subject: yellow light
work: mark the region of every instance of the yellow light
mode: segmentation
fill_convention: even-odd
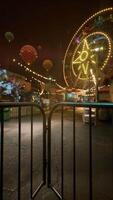
[[[79,71],[78,75],[78,79],[87,79],[88,77],[88,72],[89,64],[90,64],[89,60],[93,61],[94,64],[96,62],[92,59],[91,58],[91,54],[90,56],[91,49],[90,51],[89,46],[87,40],[88,39],[84,39],[82,43],[83,43],[82,46],[81,54],[74,60],[75,54],[76,54],[76,50],[75,50],[72,60],[72,64],[73,64],[72,67],[73,74],[77,77],[77,74],[75,72],[74,67],[73,65],[78,64],[79,64],[78,71]],[[79,47],[81,44],[78,46]]]
[[[98,47],[94,49],[97,53],[99,51],[99,47]]]
[[[83,43],[82,48],[81,54],[74,60],[75,55],[78,51],[77,52],[76,48],[72,58],[72,69],[73,73],[77,78],[77,74],[75,72],[73,65],[78,64],[79,64],[78,70],[82,70],[83,71],[78,73],[78,78],[84,80],[82,79],[86,79],[88,78],[87,74],[88,68],[88,61],[89,59],[92,64],[96,64],[96,61],[94,59],[95,55],[93,54],[89,54],[94,52],[91,50],[93,49],[89,49],[88,41],[87,41],[89,37],[96,35],[103,35],[106,39],[108,42],[108,53],[104,62],[102,66],[102,68],[104,68],[108,61],[110,57],[111,53],[111,42],[109,38],[106,33],[100,32],[96,32],[92,33],[87,36],[86,37],[80,44],[79,42],[78,48],[80,47],[81,43]],[[95,52],[97,52],[101,50],[103,50],[103,45],[102,47],[98,48],[100,47],[94,48]],[[83,72],[85,76],[84,78],[82,73]],[[83,63],[85,63],[86,61],[86,64],[83,65]]]
[[[88,58],[88,52],[87,51],[83,51],[80,56],[80,60],[83,62],[84,61]]]
[[[105,48],[101,47],[100,46],[100,50],[103,50]]]
[[[94,55],[95,54],[91,55],[91,58],[95,57],[94,56]]]
[[[50,82],[50,80],[55,82],[56,85],[60,88],[65,89],[65,88],[61,86],[61,85],[57,83],[55,79],[51,78],[48,78],[41,75],[33,71],[27,67],[22,65],[19,61],[18,64],[19,65],[24,67],[22,68],[26,69],[24,70],[29,72],[33,74],[34,74],[38,77],[40,77],[46,80],[49,80]],[[32,76],[31,78],[36,81],[44,85],[46,84],[44,82],[37,79]],[[32,81],[31,79],[30,82]],[[43,92],[42,91],[42,93],[43,93]]]
[[[88,22],[90,22],[90,20],[91,20],[105,12],[113,11],[113,7],[109,7],[111,8],[108,8],[101,10],[98,12],[89,17],[79,28],[75,33],[72,38],[67,48],[64,56],[63,65],[63,74],[66,85],[69,87],[68,81],[67,81],[65,68],[67,55],[70,48],[73,40],[74,40],[74,37],[75,39],[77,35]],[[109,49],[110,47],[109,52],[107,59],[106,60],[106,64],[104,64],[104,68],[107,63],[109,59],[109,57],[111,54],[111,43],[108,37],[109,43]]]
[[[14,57],[13,62],[16,62],[16,59]]]
[[[97,63],[93,60],[90,61],[94,64],[95,64]]]

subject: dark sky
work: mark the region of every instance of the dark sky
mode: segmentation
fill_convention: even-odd
[[[39,44],[42,46],[42,50],[40,52],[38,63],[34,68],[36,70],[40,73],[44,73],[44,70],[42,69],[41,62],[45,57],[50,58],[54,61],[54,66],[50,73],[55,77],[55,76],[62,80],[62,69],[61,60],[63,59],[64,53],[69,42],[77,29],[88,17],[102,8],[111,6],[113,3],[109,0],[74,0],[66,1],[62,0],[58,1],[53,0],[53,1],[48,0],[26,1],[20,2],[22,1],[5,1],[0,3],[0,56],[1,64],[7,64],[7,59],[14,56],[18,56],[20,47],[26,44],[32,44],[36,49]],[[12,31],[15,37],[13,42],[9,45],[4,36],[4,33],[8,31]],[[59,77],[58,73],[59,69],[61,72]],[[38,64],[38,70],[36,68]]]
[[[89,16],[94,10],[94,12],[98,10],[99,4],[99,0],[83,1],[84,0],[74,1],[51,1],[37,0],[37,3],[33,3],[33,1],[29,1],[27,2],[23,1],[22,4],[19,0],[19,4],[16,0],[15,2],[11,1],[9,3],[5,3],[1,4],[0,9],[0,13],[1,17],[0,18],[1,30],[2,32],[10,30],[11,31],[15,34],[15,38],[16,38],[20,41],[24,42],[39,43],[47,44],[48,45],[56,48],[57,44],[59,40],[64,40],[65,35],[69,33],[73,34],[73,28],[76,30],[83,20]]]

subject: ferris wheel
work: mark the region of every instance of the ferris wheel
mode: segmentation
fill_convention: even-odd
[[[112,40],[113,36],[113,9],[112,7],[100,11],[96,13],[90,17],[81,25],[72,38],[68,46],[64,57],[63,66],[63,73],[65,82],[68,88],[69,87],[74,87],[83,89],[87,89],[90,81],[90,85],[92,85],[92,87],[97,84],[97,80],[100,85],[101,85],[105,78],[110,76],[112,74],[113,76],[112,54],[112,48],[113,44]]]

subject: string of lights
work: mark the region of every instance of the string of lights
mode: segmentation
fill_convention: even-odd
[[[30,69],[26,66],[19,62],[16,64],[18,65],[24,69],[26,71],[31,73],[37,77],[38,78],[36,78],[32,76],[32,79],[36,81],[41,84],[45,85],[46,83],[38,79],[41,78],[45,80],[49,80],[48,81],[54,82],[54,84],[60,88],[65,89],[64,87],[57,83],[56,79],[50,77],[42,76],[41,74],[37,73],[34,71]],[[13,59],[13,62],[16,62],[16,59]]]

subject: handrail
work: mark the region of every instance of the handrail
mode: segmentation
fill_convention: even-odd
[[[109,107],[107,108],[113,107],[113,103],[109,102],[61,102],[56,104],[55,103],[55,107],[54,105],[53,108],[58,106],[59,105],[63,105],[67,106],[65,105],[69,106],[84,107],[98,107],[96,108],[100,107],[104,108],[102,107]]]

